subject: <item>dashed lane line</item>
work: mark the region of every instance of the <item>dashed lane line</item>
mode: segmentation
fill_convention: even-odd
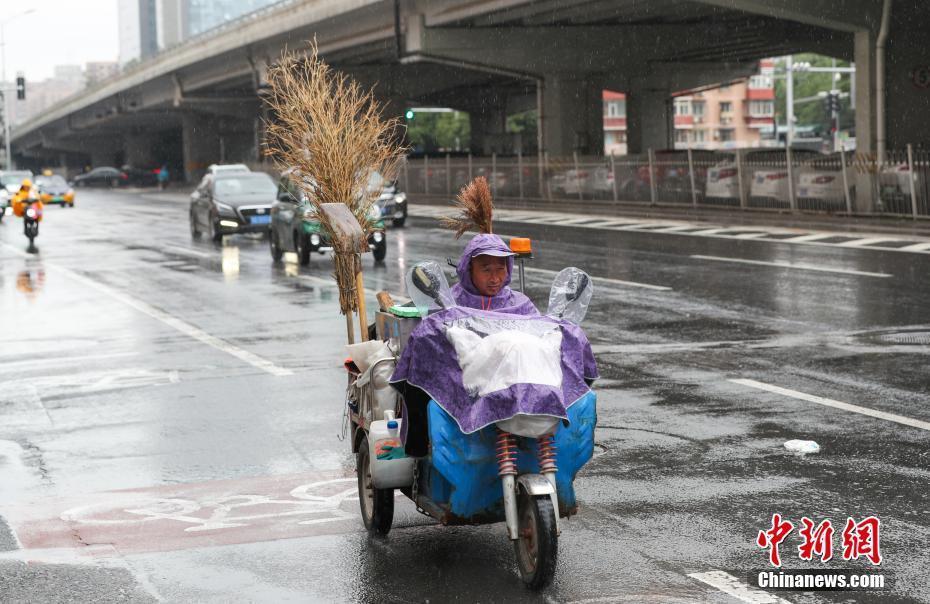
[[[925,430],[930,432],[930,422],[923,421],[903,416],[813,395],[768,384],[749,379],[730,379],[729,382],[740,385],[822,405],[856,413]]]
[[[800,270],[832,273],[884,278],[893,277],[893,275],[885,273],[880,273],[832,268],[801,264],[794,264],[786,262],[763,261],[735,258],[730,258],[702,255],[691,255],[690,257],[696,259],[720,262],[740,263],[743,264],[767,266]]]
[[[688,576],[713,587],[747,604],[790,604],[786,600],[757,588],[750,587],[728,573],[718,570],[713,570],[706,572],[689,574]]]
[[[45,262],[46,268],[59,272],[69,277],[149,316],[200,342],[230,355],[274,376],[288,376],[294,374],[291,370],[277,365],[266,359],[236,346],[147,303],[67,268]],[[24,252],[4,243],[4,247],[21,256],[28,257]]]
[[[890,239],[886,237],[874,237],[872,238],[859,238],[848,241],[842,242],[835,244],[839,247],[864,247],[879,243],[890,241],[894,241],[894,239]]]
[[[799,243],[817,241],[831,237],[836,235],[829,233],[812,233],[810,234],[803,235],[782,240],[783,243]]]
[[[600,282],[617,285],[642,288],[658,291],[672,291],[671,287],[657,285],[623,280],[601,277],[591,276],[595,282]],[[525,270],[528,273],[544,274],[550,276],[554,276],[559,272],[551,270],[532,267],[526,267]]]
[[[917,252],[930,251],[930,243],[918,243],[898,248],[902,251]]]

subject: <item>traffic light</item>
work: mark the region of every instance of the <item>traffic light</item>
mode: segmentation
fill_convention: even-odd
[[[408,120],[413,120],[415,116],[415,112],[411,109],[407,109],[405,113],[405,118]]]
[[[831,115],[835,113],[839,113],[841,109],[841,100],[838,92],[828,92],[824,98],[824,109],[826,113]]]
[[[25,100],[25,79],[22,74],[18,74],[16,78],[16,95],[18,100]]]

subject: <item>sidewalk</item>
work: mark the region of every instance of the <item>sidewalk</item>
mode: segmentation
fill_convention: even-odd
[[[531,199],[499,198],[494,201],[496,208],[512,210],[567,213],[595,217],[648,219],[705,223],[709,225],[785,227],[812,230],[864,233],[884,233],[902,236],[930,237],[930,220],[915,220],[886,216],[837,216],[833,215],[752,210],[746,211],[735,208],[720,208],[704,207],[697,209],[680,205],[658,204],[653,206],[646,203],[601,201],[593,200],[578,201],[562,199]],[[414,205],[425,205],[452,208],[452,198],[444,196],[408,195]]]

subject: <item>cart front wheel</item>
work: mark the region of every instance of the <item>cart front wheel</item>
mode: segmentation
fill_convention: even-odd
[[[549,584],[554,574],[557,563],[558,551],[558,540],[555,515],[549,495],[533,496],[521,491],[518,503],[519,538],[514,543],[516,556],[522,580],[528,588],[538,590]]]
[[[359,445],[357,456],[358,489],[361,513],[364,525],[370,534],[382,536],[387,535],[392,525],[394,509],[394,494],[393,489],[378,489],[373,486],[371,476],[369,448],[367,437],[363,437]]]

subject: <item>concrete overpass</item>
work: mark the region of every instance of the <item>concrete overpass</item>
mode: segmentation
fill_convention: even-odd
[[[506,115],[536,107],[540,117],[538,147],[554,155],[599,153],[603,138],[601,89],[621,90],[628,94],[628,141],[631,152],[672,146],[671,92],[714,83],[752,73],[759,58],[808,51],[857,61],[857,137],[860,150],[875,149],[882,132],[876,121],[879,88],[884,88],[886,136],[889,148],[930,141],[930,92],[916,74],[930,62],[922,42],[930,22],[930,13],[918,3],[892,0],[884,62],[880,65],[877,49],[882,20],[883,0],[395,0],[309,0],[281,3],[171,49],[57,105],[40,118],[19,126],[13,133],[14,154],[22,161],[52,164],[155,164],[173,158],[190,179],[212,161],[259,161],[262,108],[259,97],[267,67],[285,48],[301,49],[315,36],[323,56],[334,66],[373,86],[393,113],[413,104],[451,106],[471,114],[474,152],[493,151],[503,135]]]

